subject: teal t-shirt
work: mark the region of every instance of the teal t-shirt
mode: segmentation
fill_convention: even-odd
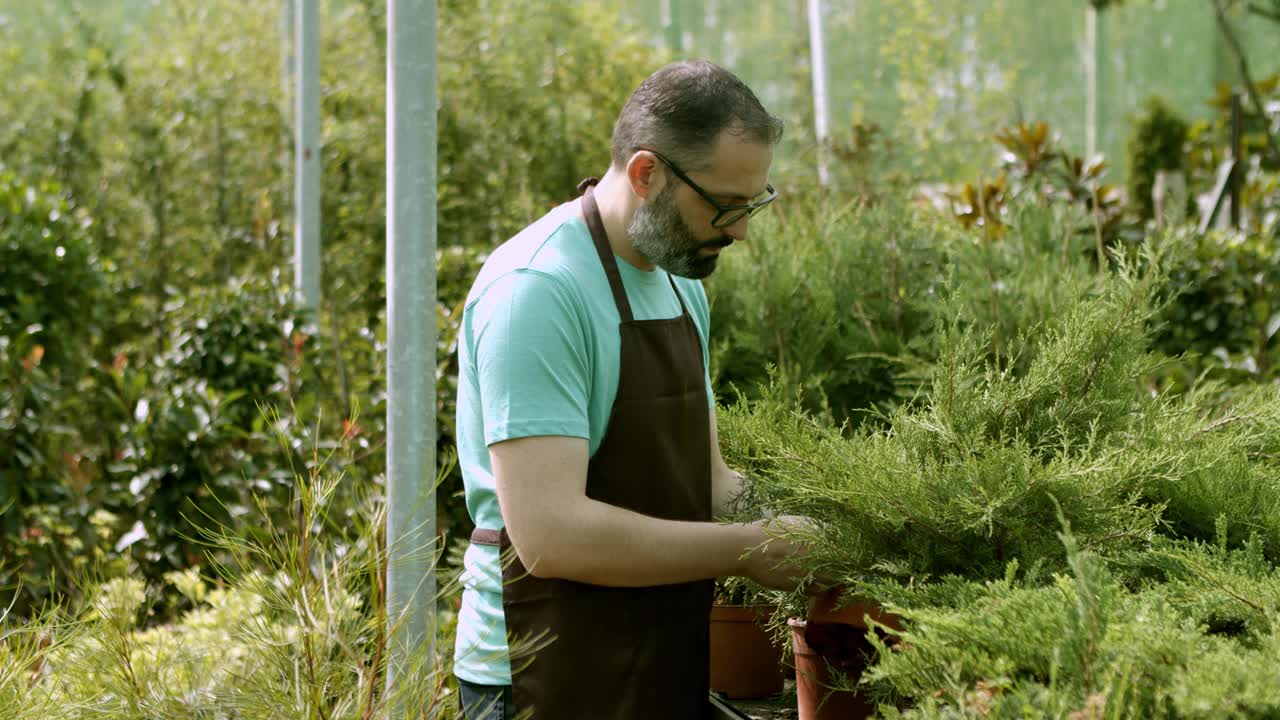
[[[603,441],[619,380],[620,354],[619,316],[606,275],[587,228],[574,201],[557,208],[499,247],[485,262],[467,298],[458,339],[459,366],[456,437],[469,514],[478,528],[503,529],[488,449],[489,444],[527,436],[566,436],[586,438],[593,456]],[[511,679],[502,598],[501,573],[498,548],[472,544],[465,554],[464,588],[455,649],[455,673],[464,680],[484,685],[506,685]],[[615,258],[636,320],[663,319],[680,316],[680,304],[664,270],[644,271]],[[706,363],[709,311],[706,293],[699,281],[676,277],[674,281],[697,327]],[[708,375],[707,392],[709,406],[714,402]]]

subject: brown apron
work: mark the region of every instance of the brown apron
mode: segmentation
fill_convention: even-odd
[[[616,588],[530,576],[517,558],[504,569],[503,603],[509,642],[515,644],[544,633],[554,640],[531,659],[513,659],[513,693],[516,714],[542,720],[706,720],[709,716],[709,616],[713,590],[712,580],[642,588]],[[621,361],[618,389],[603,442],[588,464],[587,497],[653,517],[684,521],[711,521],[710,434],[702,349],[697,329],[673,281],[682,311],[679,318],[635,321],[593,194],[588,185],[582,199],[582,210],[610,284],[620,317]],[[511,545],[506,531],[477,530],[473,542],[497,542],[505,553]]]

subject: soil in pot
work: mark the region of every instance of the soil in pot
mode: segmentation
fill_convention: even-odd
[[[773,644],[765,626],[776,607],[765,605],[746,606],[714,605],[711,614],[710,642],[711,670],[710,674],[711,688],[733,699],[750,699],[767,697],[781,693],[784,685],[784,673],[782,649]]]

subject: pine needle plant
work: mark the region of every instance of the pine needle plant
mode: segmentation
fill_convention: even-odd
[[[940,318],[953,318],[961,325],[982,329],[986,353],[1003,366],[1017,354],[1020,334],[1062,315],[1077,296],[1098,294],[1104,284],[1085,251],[1088,243],[1074,234],[1078,211],[1069,205],[1018,203],[1010,208],[1006,231],[998,241],[989,241],[961,229],[947,217],[915,207],[903,196],[890,196],[875,204],[842,201],[829,194],[800,192],[792,201],[760,216],[741,252],[729,255],[706,283],[715,321],[711,341],[711,377],[724,394],[732,387],[751,397],[768,378],[764,368],[774,367],[773,381],[787,389],[811,415],[855,428],[864,422],[875,422],[928,389],[932,365],[941,355],[945,339],[934,331]]]
[[[893,198],[878,206],[840,200],[830,194],[802,194],[792,203],[760,215],[740,253],[732,253],[706,282],[714,319],[711,343],[711,375],[718,388],[734,386],[751,395],[765,378],[764,368],[773,366],[776,382],[802,394],[801,402],[808,411],[838,423],[850,420],[855,426],[868,418],[875,408],[889,408],[914,394],[923,364],[910,342],[926,332],[932,322],[929,301],[938,292],[951,226],[910,213],[903,198]]]
[[[1146,351],[1169,265],[1168,250],[1148,250],[1138,262],[1123,262],[1104,286],[1078,293],[1058,317],[1024,336],[1005,362],[989,354],[989,333],[953,314],[940,326],[941,350],[926,399],[893,411],[881,427],[866,425],[851,434],[795,410],[793,391],[776,384],[754,402],[741,402],[719,414],[725,460],[751,475],[747,514],[769,511],[813,517],[818,526],[799,538],[812,547],[806,569],[844,585],[847,596],[875,600],[905,620],[894,644],[878,640],[878,661],[860,681],[881,698],[884,715],[920,718],[1005,717],[1117,718],[1140,717],[1263,717],[1280,711],[1275,674],[1280,607],[1280,480],[1280,394],[1273,385],[1238,393],[1230,406],[1219,405],[1212,387],[1177,396],[1152,393],[1143,381],[1161,362]],[[1215,666],[1239,671],[1222,682]]]
[[[204,522],[209,565],[205,575],[194,569],[168,574],[166,587],[150,587],[133,576],[113,577],[88,589],[83,607],[53,609],[36,621],[7,627],[0,614],[0,720],[204,718],[234,720],[366,720],[386,715],[391,702],[401,703],[409,717],[449,720],[457,716],[456,693],[451,689],[453,614],[449,600],[457,591],[456,574],[438,569],[437,638],[408,657],[399,674],[399,691],[392,698],[386,689],[389,648],[384,591],[388,555],[384,536],[385,506],[380,494],[366,492],[364,501],[340,522],[329,516],[343,473],[319,452],[299,474],[295,495],[296,521],[285,526],[275,525],[265,507],[258,518],[244,514],[236,527]],[[150,611],[164,593],[180,594],[184,612],[165,623]],[[441,555],[435,543],[418,551],[437,562]]]

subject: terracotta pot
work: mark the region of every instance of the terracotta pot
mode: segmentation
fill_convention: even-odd
[[[762,698],[780,693],[784,685],[784,674],[782,650],[774,645],[764,626],[777,607],[767,605],[747,606],[713,605],[711,612],[710,639],[710,687],[732,699]]]
[[[897,617],[884,611],[878,604],[869,601],[857,600],[842,606],[842,590],[837,588],[818,595],[810,596],[806,619],[812,624],[841,624],[868,630],[867,618],[895,630],[902,630]]]
[[[809,645],[806,639],[808,624],[805,620],[790,619],[789,623],[791,627],[796,673],[796,688],[799,720],[852,720],[869,717],[873,714],[875,707],[860,694],[830,690],[834,669],[857,677],[865,667],[865,662],[861,668],[839,658],[831,658]]]
[[[837,673],[855,682],[874,659],[874,648],[867,638],[867,617],[890,628],[900,629],[898,619],[871,602],[855,602],[840,608],[840,590],[811,597],[807,621],[790,620],[795,658],[799,720],[853,720],[873,716],[876,706],[863,693],[831,691],[829,686]]]

